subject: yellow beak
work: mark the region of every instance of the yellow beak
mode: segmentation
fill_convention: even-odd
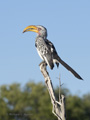
[[[25,32],[32,31],[38,33],[38,28],[36,26],[32,25],[28,26],[23,30],[23,34]]]

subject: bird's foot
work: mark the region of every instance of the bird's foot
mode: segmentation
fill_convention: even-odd
[[[47,65],[45,61],[43,61],[38,65],[41,66],[39,65],[44,64],[46,67]]]

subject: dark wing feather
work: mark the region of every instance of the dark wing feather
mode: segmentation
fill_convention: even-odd
[[[66,63],[59,57],[53,44],[53,43],[48,40],[47,39],[46,43],[50,48],[52,52],[53,56],[53,59],[55,59],[59,61],[59,63],[57,61],[56,63],[57,66],[58,68],[59,64],[60,63],[75,76],[76,77],[79,79],[83,80],[79,74]]]

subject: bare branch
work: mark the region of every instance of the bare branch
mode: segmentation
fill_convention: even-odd
[[[53,106],[52,112],[58,119],[59,120],[66,120],[65,113],[65,99],[64,95],[61,95],[59,103],[58,100],[57,102],[55,95],[53,87],[52,82],[49,76],[49,72],[48,74],[46,67],[46,64],[43,60],[42,64],[41,62],[39,66],[40,66],[41,73],[43,74],[47,88],[51,99],[51,102]]]

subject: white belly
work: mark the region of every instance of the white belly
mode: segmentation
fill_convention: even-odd
[[[40,53],[40,50],[39,52],[37,48],[37,51],[41,59],[44,60]]]

